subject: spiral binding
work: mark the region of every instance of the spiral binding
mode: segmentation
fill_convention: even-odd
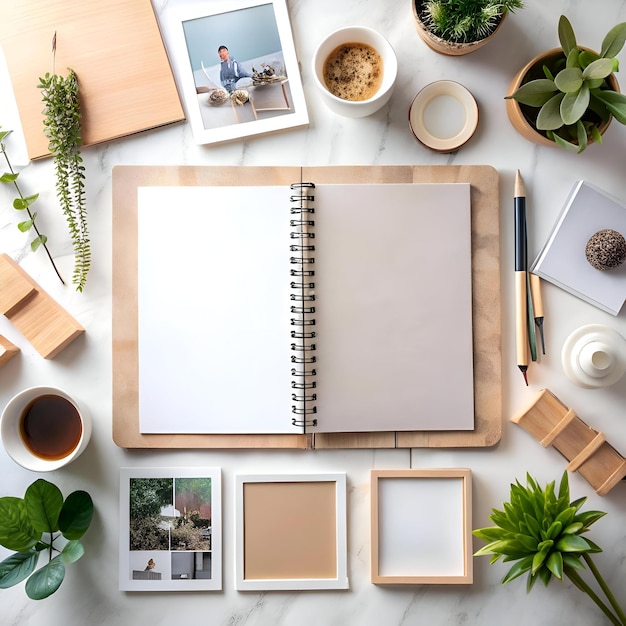
[[[316,352],[315,336],[315,305],[315,270],[312,266],[315,262],[315,244],[313,195],[314,183],[306,182],[293,183],[290,188],[297,193],[290,196],[291,207],[290,236],[293,241],[289,251],[295,254],[290,257],[291,269],[290,299],[293,303],[291,307],[291,339],[296,340],[291,343],[291,364],[302,366],[291,368],[292,408],[292,422],[293,426],[308,427],[317,426],[317,419],[309,417],[317,412],[315,402],[317,398],[315,377],[317,372],[314,367],[306,368],[316,363]]]

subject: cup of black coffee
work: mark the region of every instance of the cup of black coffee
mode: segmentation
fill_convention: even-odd
[[[92,425],[90,412],[77,400],[59,388],[41,386],[29,388],[19,393],[11,399],[4,409],[0,421],[0,430],[2,442],[7,452],[16,463],[29,470],[40,472],[52,471],[68,464],[80,455],[86,447],[91,437]]]

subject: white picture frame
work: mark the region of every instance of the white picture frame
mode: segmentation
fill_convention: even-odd
[[[371,470],[371,582],[375,584],[469,584],[473,583],[471,492],[471,470],[464,468],[448,469]]]
[[[196,144],[208,144],[238,139],[260,134],[308,125],[309,120],[287,7],[285,0],[206,0],[202,2],[175,4],[161,15],[160,22],[171,63]],[[223,86],[220,80],[220,60],[218,48],[223,46],[228,48],[230,60],[238,63],[238,71],[254,75],[252,69],[256,70],[256,80],[243,76],[235,85],[249,94],[245,104],[234,104],[232,99],[213,98]],[[266,71],[274,71],[273,76],[264,78]]]
[[[119,553],[119,589],[125,591],[206,591],[222,589],[222,514],[221,469],[203,467],[199,468],[120,468],[120,530]]]
[[[346,510],[346,473],[326,473],[322,474],[280,474],[236,475],[236,542],[235,551],[236,589],[246,591],[348,589]]]

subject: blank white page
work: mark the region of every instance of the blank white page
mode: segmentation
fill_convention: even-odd
[[[294,433],[291,416],[289,312],[289,189],[274,187],[148,187],[138,189],[138,329],[140,433]]]

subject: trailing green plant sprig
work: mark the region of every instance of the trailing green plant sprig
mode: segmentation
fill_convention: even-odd
[[[11,185],[13,185],[18,195],[13,201],[13,207],[19,211],[26,211],[29,219],[19,222],[17,226],[20,231],[25,233],[33,229],[36,235],[30,243],[31,250],[34,252],[41,246],[45,251],[60,281],[65,284],[47,247],[47,236],[40,232],[36,223],[37,212],[30,209],[39,197],[38,193],[25,196],[22,192],[18,183],[19,173],[14,171],[11,162],[9,158],[4,140],[11,134],[12,130],[2,131],[0,126],[0,151],[4,157],[9,171],[5,172],[0,175],[0,182]]]
[[[80,559],[84,553],[84,547],[80,540],[91,524],[94,508],[92,498],[84,491],[73,491],[65,499],[57,486],[39,478],[28,487],[23,498],[11,497],[0,497],[0,545],[16,552],[0,563],[0,589],[6,589],[26,580],[25,591],[29,598],[36,600],[44,599],[57,591],[63,581],[67,565]],[[49,562],[35,571],[40,555],[45,552]],[[60,541],[64,544],[57,546]]]
[[[456,43],[469,43],[483,39],[492,33],[505,11],[514,11],[523,7],[523,0],[424,0],[423,7],[422,20],[428,29],[440,38]]]
[[[74,71],[68,67],[68,75],[63,77],[55,73],[47,73],[39,81],[38,88],[42,89],[42,98],[44,105],[44,132],[49,140],[49,149],[54,159],[56,178],[56,191],[63,212],[66,218],[75,253],[75,261],[73,281],[78,291],[83,291],[91,262],[91,253],[87,222],[87,213],[85,191],[85,169],[81,155],[81,120],[78,79]],[[53,55],[56,50],[56,34],[53,41]]]
[[[593,524],[604,516],[604,512],[592,510],[584,512],[580,510],[587,499],[584,497],[571,502],[567,471],[565,471],[560,482],[558,494],[555,493],[555,482],[548,483],[543,490],[528,473],[525,487],[518,481],[510,486],[510,501],[503,504],[503,510],[493,509],[489,519],[496,525],[475,530],[472,534],[489,543],[476,552],[475,556],[490,555],[492,564],[500,559],[504,562],[515,562],[502,579],[503,585],[527,573],[527,592],[532,589],[536,581],[540,580],[547,586],[553,578],[560,580],[565,576],[579,589],[591,598],[615,626],[626,626],[626,616],[590,556],[603,550],[589,538],[582,536]],[[581,572],[586,571],[585,564],[607,600],[608,605],[582,576]]]
[[[620,68],[616,57],[623,47],[626,40],[626,21],[611,28],[604,39],[599,54],[579,48],[571,23],[563,14],[558,23],[558,33],[563,55],[557,59],[553,67],[543,66],[544,78],[530,80],[508,97],[530,107],[539,108],[535,124],[537,129],[545,132],[547,137],[562,147],[582,152],[587,146],[590,138],[602,144],[602,138],[597,124],[608,121],[612,115],[619,123],[626,124],[626,96],[612,89],[606,80]]]

